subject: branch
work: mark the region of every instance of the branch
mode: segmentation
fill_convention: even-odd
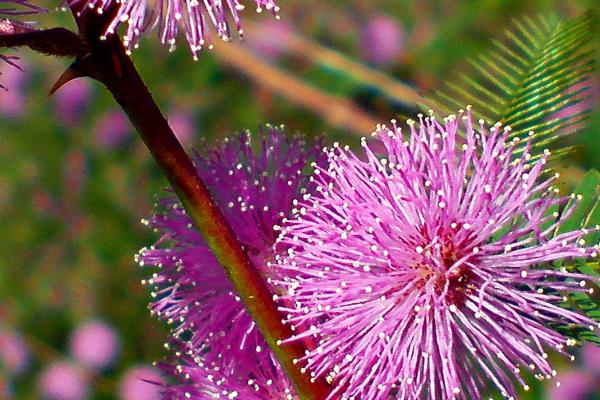
[[[64,28],[54,28],[43,30],[36,30],[26,26],[7,21],[0,21],[0,47],[19,47],[26,46],[38,52],[48,55],[60,57],[71,57],[80,58],[89,52],[88,46],[83,39],[76,34]]]
[[[410,86],[390,77],[386,74],[376,70],[345,56],[339,52],[306,39],[299,34],[294,32],[286,32],[280,39],[280,44],[287,50],[314,63],[319,64],[341,71],[349,77],[362,84],[367,84],[376,88],[391,99],[401,102],[406,105],[417,107],[425,102],[425,100],[418,91]],[[249,37],[259,34],[260,26],[255,22],[246,22],[245,31],[248,32]]]
[[[299,342],[277,344],[293,335],[289,325],[284,324],[268,287],[252,263],[203,182],[198,175],[192,162],[183,149],[124,49],[118,36],[112,34],[102,41],[97,33],[101,30],[102,17],[91,12],[77,17],[78,25],[85,39],[63,28],[58,28],[40,31],[12,32],[0,31],[0,46],[26,46],[46,54],[58,56],[73,56],[77,59],[61,77],[53,89],[73,78],[87,76],[104,84],[128,116],[169,181],[187,211],[225,271],[264,337],[294,385],[300,398],[310,400],[321,400],[327,397],[331,388],[323,379],[312,381],[309,374],[301,372],[298,360],[304,355],[305,349]]]
[[[316,113],[333,126],[342,127],[356,134],[363,135],[374,130],[378,121],[360,108],[345,99],[329,95],[270,65],[251,53],[242,46],[231,42],[215,44],[213,50],[226,66],[231,66],[237,69],[262,86],[274,92],[283,96],[287,99]]]

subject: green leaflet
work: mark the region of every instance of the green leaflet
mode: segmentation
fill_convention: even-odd
[[[585,176],[574,192],[575,196],[567,205],[566,210],[574,206],[576,207],[572,213],[555,231],[555,235],[582,228],[591,228],[600,224],[600,173],[596,171],[590,171]],[[588,284],[588,288],[593,289],[593,293],[574,293],[570,294],[565,306],[585,314],[596,322],[600,323],[600,289],[598,285],[600,277],[600,271],[597,260],[576,259],[566,265],[556,264],[556,268],[564,266],[569,269],[574,269],[595,278],[594,283]],[[583,329],[573,329],[565,329],[564,333],[577,337],[581,340],[587,340],[600,345],[600,339],[595,332]],[[600,238],[600,232],[591,232],[585,238],[588,246],[597,245]]]
[[[503,40],[492,41],[492,49],[471,60],[469,68],[453,80],[449,80],[440,90],[429,96],[425,105],[439,114],[452,114],[469,104],[473,106],[473,114],[476,119],[482,118],[489,123],[499,122],[512,128],[511,137],[526,137],[529,131],[534,131],[534,145],[539,151],[560,136],[574,131],[588,115],[590,110],[556,118],[557,111],[584,101],[589,94],[586,84],[594,69],[594,54],[589,45],[595,37],[597,21],[596,15],[590,12],[573,20],[566,20],[557,16],[532,18],[526,17],[515,20],[512,27],[506,31]],[[522,141],[519,151],[525,147],[527,141]]]

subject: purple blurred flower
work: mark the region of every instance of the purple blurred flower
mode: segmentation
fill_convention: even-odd
[[[184,355],[177,360],[177,365],[162,365],[163,370],[169,375],[177,377],[183,383],[179,385],[165,386],[163,400],[177,400],[187,398],[199,400],[227,399],[231,398],[247,400],[262,400],[266,399],[281,400],[296,400],[293,387],[288,381],[285,375],[274,359],[267,363],[245,362],[250,360],[242,360],[244,373],[234,374],[227,373],[217,366],[210,367],[204,363],[201,357],[193,357]],[[195,349],[189,349],[194,355]]]
[[[259,368],[267,370],[275,368],[270,351],[222,269],[178,201],[173,196],[161,201],[165,212],[157,214],[148,224],[163,234],[157,245],[139,252],[140,265],[160,266],[160,270],[146,283],[154,286],[152,312],[173,324],[172,337],[182,340],[186,337],[185,344],[177,346],[177,351],[202,361],[205,367],[199,367],[194,376],[196,384],[200,385],[200,376],[215,368],[232,382],[248,382],[251,372]],[[196,158],[197,171],[213,192],[215,199],[224,211],[226,218],[247,250],[257,268],[265,274],[273,257],[272,249],[276,236],[273,229],[291,211],[293,198],[305,191],[302,187],[309,181],[303,171],[309,162],[322,154],[316,147],[307,149],[304,141],[297,137],[287,138],[277,129],[269,128],[258,143],[261,152],[254,153],[250,132],[244,133],[232,139],[226,139],[214,149],[205,148],[203,153]]]
[[[94,142],[97,147],[104,150],[112,150],[121,146],[128,140],[132,132],[131,124],[121,110],[115,110],[101,116],[97,122],[94,131]]]
[[[600,378],[600,347],[596,345],[590,343],[586,343],[582,346],[581,353],[582,361],[586,369],[587,370],[592,373],[598,378]],[[600,388],[600,385],[597,386]]]
[[[271,60],[275,60],[281,57],[285,51],[285,41],[289,39],[289,34],[293,31],[293,27],[285,20],[277,21],[269,20],[260,25],[257,29],[248,34],[246,45],[252,49],[258,56]]]
[[[184,145],[188,145],[192,143],[197,129],[194,119],[192,115],[185,112],[178,111],[171,113],[168,117],[168,121],[176,136],[180,142]]]
[[[398,58],[404,47],[404,34],[401,24],[389,16],[379,15],[369,19],[363,28],[361,38],[361,45],[362,57],[369,62],[380,65],[392,63]]]
[[[78,327],[74,332],[70,341],[70,347],[71,353],[76,360],[87,367],[95,369],[103,369],[112,365],[118,356],[120,344],[118,335],[112,327],[101,321],[90,321]]]
[[[24,91],[29,75],[27,62],[21,59],[19,69],[13,65],[5,63],[0,63],[0,73],[4,82],[9,83],[10,90],[0,89],[0,114],[9,119],[18,119],[23,115],[26,110],[26,100]]]
[[[90,82],[85,79],[78,79],[68,83],[68,84],[63,87],[54,95],[57,117],[64,125],[72,127],[80,121],[83,113],[87,107],[90,100],[92,89]]]
[[[568,118],[573,116],[591,111],[600,104],[600,83],[595,76],[590,76],[589,78],[571,87],[566,91],[565,95],[574,95],[574,100],[579,100],[579,102],[573,105],[564,108],[554,113],[550,118]],[[581,123],[576,123],[575,125],[564,128],[563,134],[574,131],[580,128]]]
[[[0,365],[12,374],[20,374],[26,371],[30,360],[30,352],[23,338],[16,333],[6,330],[2,330],[0,333]]]
[[[558,222],[549,209],[568,200],[556,198],[551,179],[542,179],[548,152],[533,162],[528,142],[523,154],[514,155],[514,141],[507,140],[511,129],[496,125],[488,131],[482,120],[473,126],[470,115],[461,113],[440,123],[433,117],[419,117],[420,123],[410,122],[408,135],[396,127],[379,126],[375,135],[387,149],[385,158],[376,157],[363,139],[367,159],[363,161],[346,148],[335,145],[328,152],[330,167],[316,171],[317,195],[304,197],[295,208],[293,218],[284,224],[279,240],[290,249],[285,257],[277,256],[283,276],[277,279],[284,293],[281,309],[299,333],[294,339],[310,338],[314,345],[305,357],[310,371],[334,381],[337,391],[348,398],[381,399],[394,392],[401,399],[483,399],[488,385],[496,386],[506,397],[515,396],[514,380],[527,388],[520,371],[529,370],[540,379],[549,379],[556,373],[549,364],[546,346],[566,354],[566,346],[575,344],[549,326],[575,324],[596,329],[596,323],[560,306],[563,291],[584,292],[588,276],[551,268],[548,263],[565,258],[596,256],[596,250],[579,241],[589,232],[582,229],[552,237]]]
[[[594,377],[584,371],[578,370],[572,370],[563,374],[559,374],[558,379],[555,385],[552,385],[548,391],[548,400],[585,400],[589,398],[589,396],[597,392],[598,386]]]
[[[82,370],[70,362],[58,362],[51,365],[43,372],[40,378],[40,390],[45,399],[52,400],[80,400],[88,398],[88,384]]]
[[[14,23],[6,19],[2,19],[5,17],[21,15],[34,13],[43,10],[42,8],[35,6],[24,0],[0,0],[0,34],[9,34],[15,32]],[[17,67],[15,63],[16,57],[0,54],[0,62],[5,62],[14,67]],[[5,89],[5,88],[0,82],[0,89]],[[0,69],[0,75],[2,75],[2,71]]]
[[[229,26],[228,19],[232,18],[240,35],[244,33],[241,27],[240,13],[245,7],[240,0],[206,0],[202,1],[164,0],[151,1],[147,0],[133,0],[121,2],[117,0],[67,0],[68,3],[76,7],[85,6],[85,10],[101,13],[116,5],[119,7],[112,21],[108,26],[106,34],[114,32],[119,25],[126,24],[127,28],[124,38],[124,45],[130,49],[137,46],[140,35],[153,28],[158,26],[161,42],[170,46],[174,49],[179,30],[183,30],[184,35],[195,58],[204,45],[211,45],[211,37],[209,25],[213,25],[219,38],[226,41],[230,40],[232,35]],[[258,13],[265,9],[276,15],[279,9],[274,0],[254,0]]]
[[[138,366],[128,370],[121,379],[119,392],[121,400],[160,400],[161,398],[162,385],[163,381],[159,371],[153,367],[145,366]]]

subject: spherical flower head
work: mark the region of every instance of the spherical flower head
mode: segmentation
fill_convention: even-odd
[[[0,115],[8,119],[17,120],[22,117],[26,111],[27,107],[26,95],[25,90],[30,76],[28,64],[25,60],[20,60],[19,66],[13,63],[4,63],[0,64],[0,74],[4,82],[10,86],[10,90],[0,89]]]
[[[112,327],[101,321],[90,321],[83,324],[76,329],[73,334],[70,341],[70,349],[73,356],[76,360],[87,367],[98,370],[106,368],[113,364],[117,357],[119,352],[120,343],[118,335]]]
[[[6,330],[0,330],[0,370],[4,369],[11,374],[16,375],[20,374],[26,371],[27,367],[29,366],[30,356],[29,348],[22,337],[18,333]]]
[[[402,26],[399,22],[388,16],[382,15],[378,15],[369,19],[362,30],[361,39],[361,45],[362,57],[369,62],[380,65],[389,64],[397,60],[404,47],[405,37]]]
[[[221,267],[179,202],[172,196],[160,201],[163,211],[146,223],[163,234],[157,245],[141,251],[138,258],[141,265],[159,266],[160,270],[145,283],[154,286],[152,312],[173,324],[172,335],[186,344],[184,348],[177,347],[176,352],[200,359],[210,369],[218,367],[225,376],[243,374],[243,381],[248,382],[247,372],[257,365],[273,368],[272,356],[267,345]],[[225,140],[214,148],[206,148],[196,156],[195,162],[199,175],[209,188],[229,223],[259,271],[268,281],[273,252],[273,247],[277,234],[274,229],[292,210],[294,198],[310,188],[303,189],[308,182],[306,170],[311,162],[321,163],[324,159],[317,146],[308,147],[300,137],[286,137],[280,130],[270,127],[258,140],[253,141],[249,132]]]
[[[587,400],[596,393],[600,387],[593,375],[590,374],[585,371],[575,369],[564,373],[559,373],[557,384],[551,385],[548,390],[548,400]]]
[[[88,106],[91,98],[92,91],[92,87],[89,81],[85,79],[76,79],[63,86],[59,91],[54,94],[54,98],[56,110],[56,115],[60,122],[69,127],[74,127],[81,119],[84,112]]]
[[[245,363],[243,371],[239,371],[235,374],[229,373],[217,366],[208,366],[200,356],[190,356],[195,353],[193,349],[188,349],[175,363],[160,365],[164,372],[168,375],[177,377],[181,384],[165,386],[163,400],[176,400],[188,398],[194,400],[233,399],[256,400],[272,399],[277,400],[297,400],[293,387],[276,361],[272,358],[262,363]],[[187,344],[181,344],[178,348],[185,349]]]
[[[121,379],[119,393],[119,400],[159,400],[163,398],[161,394],[163,389],[162,388],[163,380],[159,370],[153,367],[147,366],[137,366],[128,370]]]
[[[8,20],[9,17],[34,13],[42,10],[40,7],[35,6],[24,0],[0,0],[0,34],[8,34],[15,33],[15,27],[20,24]],[[15,63],[16,57],[0,54],[0,62],[5,62],[13,66],[18,68]],[[0,82],[0,89],[5,89],[5,88]],[[1,70],[0,75],[2,75]]]
[[[85,376],[82,370],[73,363],[64,361],[52,364],[44,370],[39,380],[40,390],[44,399],[53,400],[82,400],[87,398],[89,387]]]
[[[365,138],[361,143],[367,156],[363,159],[336,144],[328,150],[329,168],[315,171],[316,195],[305,197],[296,208],[296,214],[283,225],[279,239],[289,252],[279,259],[281,291],[286,291],[281,308],[299,334],[289,340],[306,340],[310,349],[305,358],[310,371],[335,383],[335,394],[344,394],[344,398],[379,399],[392,394],[402,399],[485,399],[494,386],[507,397],[516,396],[515,380],[528,389],[519,373],[528,370],[540,379],[551,378],[555,373],[548,361],[547,347],[562,353],[573,342],[551,328],[571,323],[593,329],[598,327],[585,317],[561,307],[564,292],[586,292],[586,276],[551,267],[550,262],[575,257],[596,256],[596,249],[583,245],[584,229],[553,236],[559,222],[550,210],[568,200],[557,197],[551,185],[554,178],[542,179],[548,154],[535,158],[529,152],[531,141],[521,151],[509,137],[510,130],[497,124],[488,130],[483,121],[474,125],[468,112],[439,121],[434,117],[420,117],[420,122],[408,121],[409,131],[405,135],[395,123],[392,127],[380,126],[374,134],[386,150],[384,158],[376,157]]]
[[[168,122],[177,138],[183,146],[190,145],[194,141],[194,137],[197,131],[197,127],[193,116],[189,113],[182,111],[174,111],[168,115]]]
[[[131,125],[122,111],[118,110],[113,110],[99,117],[94,129],[94,143],[97,148],[107,151],[116,149],[124,145],[131,136],[132,130]]]
[[[103,14],[114,7],[118,8],[107,28],[106,34],[112,34],[122,24],[127,26],[124,38],[124,45],[130,49],[137,47],[139,36],[158,26],[160,41],[174,49],[178,35],[181,29],[194,56],[206,45],[211,45],[210,25],[213,25],[219,38],[228,42],[232,37],[228,21],[229,17],[233,20],[239,34],[244,35],[241,25],[240,12],[246,8],[242,0],[206,0],[202,1],[192,0],[158,0],[154,1],[144,0],[66,0],[70,5],[88,12],[95,12]],[[257,12],[261,12],[265,9],[276,15],[279,9],[274,0],[254,0]]]
[[[600,347],[591,343],[585,343],[581,349],[581,360],[586,370],[587,370],[593,374],[597,377],[600,377]]]
[[[269,20],[253,31],[248,33],[246,44],[252,51],[262,58],[271,61],[276,61],[284,55],[286,50],[285,42],[290,40],[290,35],[294,30],[293,26],[285,20],[277,21],[273,20]]]

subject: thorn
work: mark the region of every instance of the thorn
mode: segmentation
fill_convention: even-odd
[[[69,82],[78,78],[83,77],[83,73],[82,75],[75,66],[75,63],[70,66],[64,71],[53,85],[49,92],[49,96],[51,96],[58,90],[62,87]]]

